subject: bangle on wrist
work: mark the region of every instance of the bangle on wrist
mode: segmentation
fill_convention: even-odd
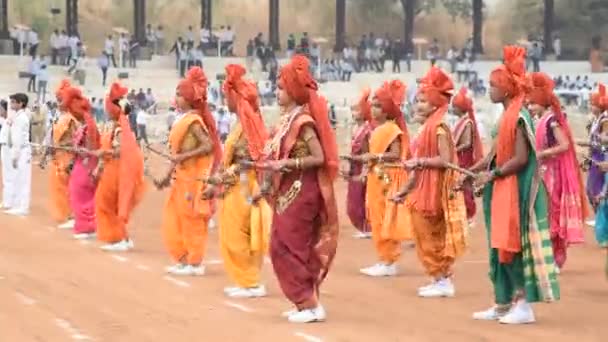
[[[496,168],[492,170],[491,173],[492,178],[498,178],[502,177],[503,174],[502,173],[499,168]]]

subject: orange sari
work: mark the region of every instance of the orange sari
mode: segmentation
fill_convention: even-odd
[[[73,158],[73,153],[62,150],[55,150],[50,164],[49,173],[50,199],[49,206],[51,214],[54,220],[59,223],[67,221],[71,214],[71,208],[69,202],[68,181],[69,183],[69,168]],[[72,134],[77,123],[76,119],[69,113],[65,112],[59,117],[57,122],[53,124],[53,130],[52,134],[53,144],[57,146],[62,145],[70,145],[72,142]]]
[[[172,258],[177,262],[186,263],[190,265],[199,265],[203,259],[207,236],[207,225],[212,213],[211,201],[201,199],[206,184],[196,179],[210,174],[214,159],[213,154],[208,154],[187,159],[176,166],[174,173],[175,178],[170,189],[169,196],[164,209],[162,229],[166,246]],[[191,126],[200,125],[207,133],[207,128],[202,119],[195,111],[186,114],[174,124],[169,135],[170,150],[172,155],[196,148],[196,139],[191,130]]]
[[[367,178],[367,197],[366,202],[368,217],[372,230],[372,238],[380,260],[388,264],[394,263],[399,257],[401,253],[401,242],[412,238],[409,210],[402,204],[397,204],[389,200],[394,193],[400,190],[407,181],[407,173],[402,169],[382,169],[381,164],[371,163],[370,172]],[[389,121],[375,128],[370,137],[369,148],[370,152],[375,155],[385,153],[396,138],[401,138],[401,160],[407,159],[409,155],[409,143],[402,138],[403,132],[394,122]]]
[[[126,188],[121,187],[121,165],[124,161],[123,157],[115,158],[110,155],[105,155],[103,159],[103,172],[100,177],[95,196],[97,228],[97,234],[98,240],[107,243],[116,243],[128,238],[128,233],[126,228],[129,218],[131,212],[142,199],[145,188],[145,182],[143,176],[143,172],[135,181],[133,195],[132,193],[126,213],[120,213],[120,195]],[[111,131],[103,133],[101,137],[101,149],[105,151],[110,151],[123,142],[118,140],[121,133],[121,127],[113,127]],[[129,152],[140,155],[140,169],[143,170],[143,156],[139,150]],[[125,216],[121,218],[121,214]]]

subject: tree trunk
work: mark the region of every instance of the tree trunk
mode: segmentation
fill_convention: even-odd
[[[137,41],[141,46],[145,46],[146,42],[146,34],[145,27],[146,25],[145,0],[134,0],[134,34]]]
[[[483,25],[483,0],[473,0],[472,8],[473,10],[473,52],[477,54],[484,54],[483,47],[482,35]]]
[[[413,37],[414,25],[415,16],[416,0],[400,0],[404,11],[404,45],[406,53],[414,53]]]
[[[207,28],[211,33],[212,19],[212,1],[210,0],[201,0],[201,22],[200,27],[203,28]]]
[[[8,0],[1,0],[0,9],[0,39],[8,39],[11,37],[10,36],[8,28]]]
[[[544,44],[545,54],[553,53],[553,48],[552,44],[553,36],[554,8],[554,0],[544,0]]]
[[[78,0],[66,0],[66,30],[69,35],[78,34]]]
[[[345,45],[346,17],[346,0],[336,0],[336,14],[335,37],[335,43],[334,52],[340,52],[344,49]]]
[[[275,51],[280,49],[279,23],[279,0],[269,0],[269,42],[270,46],[272,46]]]

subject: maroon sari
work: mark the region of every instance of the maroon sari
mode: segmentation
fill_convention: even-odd
[[[463,192],[467,215],[467,219],[471,219],[475,216],[476,210],[476,206],[474,194],[473,185],[468,183],[463,187]],[[473,140],[470,147],[457,153],[458,159],[458,165],[463,168],[467,169],[475,164],[474,149],[475,143]],[[454,142],[457,146],[460,139],[466,128],[469,124],[474,125],[473,121],[466,116],[465,116],[458,121],[453,130]],[[474,135],[471,139],[475,139]]]
[[[281,288],[286,297],[298,307],[305,305],[319,296],[319,286],[326,276],[336,252],[338,232],[337,209],[332,184],[323,167],[318,169],[296,170],[278,175],[273,180],[273,195],[270,202],[274,208],[270,247],[270,255],[273,267]],[[308,155],[307,143],[299,138],[301,129],[305,126],[315,127],[315,123],[304,108],[294,115],[286,116],[267,146],[266,155],[275,160],[290,158],[301,158]]]
[[[370,232],[371,228],[367,220],[365,200],[366,198],[366,184],[367,183],[355,180],[350,180],[348,183],[347,196],[347,214],[351,222],[356,229],[361,232],[366,233]],[[354,133],[351,143],[351,155],[353,156],[361,154],[365,142],[370,139],[371,127],[369,123],[365,123]],[[364,165],[360,162],[350,161],[350,172],[349,176],[353,177],[361,174]]]

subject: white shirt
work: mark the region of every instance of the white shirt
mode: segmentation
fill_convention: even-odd
[[[76,36],[72,36],[70,37],[69,37],[67,42],[68,46],[72,48],[72,49],[76,49],[77,45],[80,41],[78,37]]]
[[[23,109],[18,111],[15,115],[12,120],[13,121],[9,131],[9,135],[12,143],[12,147],[11,149],[13,157],[17,157],[22,150],[25,150],[31,152],[31,146],[29,145],[30,139],[30,117],[25,109]]]
[[[59,37],[57,34],[53,33],[50,36],[49,42],[51,47],[54,49],[58,49],[60,47],[59,42]]]
[[[106,39],[104,45],[104,52],[108,54],[113,54],[114,47],[114,43],[112,39]]]
[[[8,143],[8,139],[10,127],[9,122],[8,120],[4,118],[0,118],[0,125],[1,123],[0,132],[0,144],[4,145]]]
[[[29,31],[28,36],[28,41],[30,45],[35,45],[39,43],[39,41],[38,34],[34,31]]]
[[[119,47],[121,52],[125,52],[129,50],[129,43],[127,38],[125,37],[120,37],[118,40]]]
[[[211,37],[210,31],[205,28],[202,28],[200,31],[201,38],[201,42],[206,43],[208,43],[210,40],[210,35]]]
[[[68,36],[63,34],[60,34],[58,37],[58,46],[59,48],[63,48],[68,47]]]
[[[136,119],[136,124],[139,125],[143,125],[145,126],[147,122],[147,118],[148,114],[145,111],[141,110],[137,112]]]

